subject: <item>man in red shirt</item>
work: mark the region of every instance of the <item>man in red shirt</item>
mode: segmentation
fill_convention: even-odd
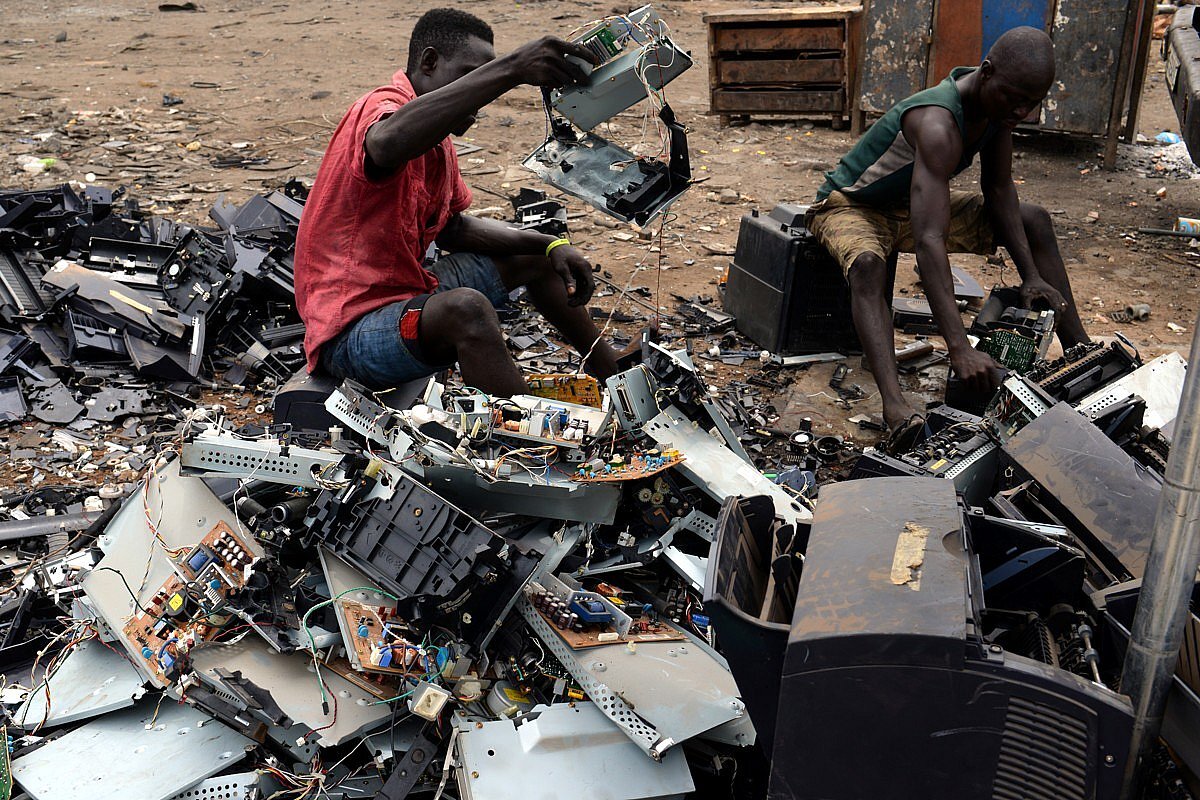
[[[305,347],[309,372],[324,371],[339,379],[349,377],[375,389],[389,388],[459,363],[465,383],[490,393],[508,396],[528,389],[508,351],[495,310],[513,289],[524,285],[533,304],[576,350],[587,355],[586,368],[602,380],[617,371],[616,353],[602,340],[585,306],[594,288],[589,261],[565,240],[464,214],[472,197],[460,174],[450,134],[465,134],[479,109],[520,84],[557,88],[584,79],[584,72],[567,56],[595,62],[588,49],[547,36],[496,59],[491,28],[477,17],[455,9],[433,9],[421,17],[412,33],[406,70],[395,73],[391,84],[366,94],[348,111],[331,138],[300,222],[295,257],[296,304],[306,325]],[[423,260],[433,244],[448,253],[427,270]]]

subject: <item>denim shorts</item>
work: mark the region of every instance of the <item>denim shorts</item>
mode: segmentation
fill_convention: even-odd
[[[424,295],[384,306],[361,317],[348,328],[321,348],[319,359],[321,369],[338,380],[349,378],[375,390],[389,389],[449,368],[451,364],[431,364],[425,361],[401,335],[401,320],[409,303],[429,296]],[[509,295],[492,257],[468,253],[457,253],[441,257],[431,269],[440,282],[434,294],[456,288],[471,288],[483,293],[496,308],[502,306]]]

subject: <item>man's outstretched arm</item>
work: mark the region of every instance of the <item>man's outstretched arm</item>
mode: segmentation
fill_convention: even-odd
[[[445,86],[419,96],[370,128],[365,139],[366,151],[378,176],[391,174],[408,162],[426,153],[447,137],[461,121],[516,86],[524,84],[554,88],[584,80],[586,76],[581,68],[564,57],[570,54],[594,64],[596,57],[586,48],[552,37],[543,37],[479,67]]]
[[[995,361],[971,347],[956,304],[946,242],[950,219],[950,201],[949,184],[962,153],[962,139],[952,115],[946,109],[931,106],[914,109],[906,114],[903,121],[904,135],[916,152],[910,192],[910,216],[921,283],[939,331],[945,340],[955,372],[975,390],[984,390],[994,385]]]
[[[1035,301],[1041,301],[1058,316],[1066,310],[1066,302],[1061,293],[1044,280],[1034,259],[1021,216],[1019,198],[1011,173],[1013,148],[1011,130],[1001,127],[981,153],[981,185],[988,213],[999,244],[1003,244],[1012,258],[1022,280],[1021,291],[1022,304],[1027,308],[1032,308]]]

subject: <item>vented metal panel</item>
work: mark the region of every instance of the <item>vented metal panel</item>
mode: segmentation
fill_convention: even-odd
[[[1085,800],[1090,797],[1088,783],[1088,764],[1091,752],[1087,721],[1066,715],[1057,708],[1018,697],[1010,697],[993,788],[993,797],[997,800],[1028,800],[1033,797],[1060,800]]]

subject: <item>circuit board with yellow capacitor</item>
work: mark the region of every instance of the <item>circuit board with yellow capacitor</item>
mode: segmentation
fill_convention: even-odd
[[[405,638],[397,621],[384,617],[394,610],[346,600],[337,600],[337,604],[351,632],[350,643],[354,649],[356,668],[362,671],[387,675],[421,677],[436,668],[436,661],[428,649],[412,642]]]
[[[139,652],[145,666],[163,687],[174,683],[182,660],[193,647],[216,637],[231,618],[225,611],[229,594],[245,586],[246,568],[254,561],[255,553],[225,522],[220,522],[194,547],[180,558],[172,560],[172,573],[144,607],[138,610],[125,624],[123,633]]]

